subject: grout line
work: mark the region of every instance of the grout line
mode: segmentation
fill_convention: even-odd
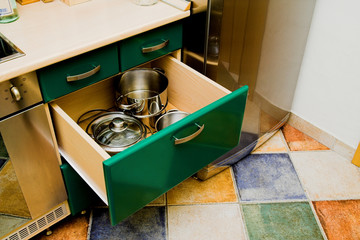
[[[93,211],[91,208],[90,210],[89,222],[88,225],[89,223],[87,234],[87,240],[90,240],[91,234],[92,225],[93,221]]]
[[[289,145],[287,142],[283,132],[282,129],[279,129],[281,137],[280,137],[282,141],[285,145],[285,147],[287,151],[287,153],[291,152]]]
[[[167,193],[163,194],[165,195],[165,236],[167,240],[170,239],[169,224],[169,211],[167,199]]]
[[[236,199],[237,197],[237,202],[239,202],[240,204],[241,197],[236,181],[235,175],[233,171],[233,167],[231,165],[230,167],[230,174],[232,179],[234,190],[235,188]]]
[[[245,240],[249,240],[249,235],[248,230],[246,224],[245,216],[243,210],[241,202],[241,197],[240,192],[238,188],[235,176],[234,171],[232,166],[230,166],[230,171],[233,183],[233,187],[235,188],[235,192],[237,199],[237,204],[239,209],[239,213],[242,221],[242,226],[241,226],[243,230],[245,238]]]
[[[305,187],[303,183],[303,181],[300,175],[299,176],[299,171],[296,167],[292,158],[291,152],[290,148],[288,154],[288,155],[293,166],[300,183],[302,188],[303,189],[307,199],[307,201],[311,209],[316,222],[319,229],[324,239],[324,240],[328,240],[326,234],[320,221],[313,205],[313,203],[311,200],[311,199],[310,195],[308,191]],[[310,152],[308,151],[300,151],[303,152]],[[326,150],[322,150],[320,151],[324,151]],[[326,151],[328,151],[327,149]]]
[[[193,206],[210,205],[225,205],[238,204],[239,202],[240,201],[237,201],[233,202],[211,202],[197,203],[193,203],[177,204],[176,204],[167,205],[171,207],[176,206]]]
[[[286,203],[297,203],[306,202],[309,200],[307,199],[287,199],[283,200],[271,200],[265,201],[267,200],[261,201],[256,201],[258,200],[252,201],[242,201],[239,203],[243,205],[260,204],[269,204]]]
[[[249,240],[250,239],[248,230],[246,224],[245,215],[243,210],[243,206],[239,203],[239,206],[238,204],[240,214],[242,221],[242,228],[244,232],[245,238],[247,240]]]
[[[324,240],[328,240],[328,239],[322,225],[320,221],[320,219],[319,219],[314,206],[312,201],[309,201],[309,204],[311,208],[315,219],[321,232],[323,236]]]

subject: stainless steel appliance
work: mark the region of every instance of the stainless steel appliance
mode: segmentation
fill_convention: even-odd
[[[0,200],[0,239],[27,239],[70,214],[65,204],[67,196],[59,165],[59,158],[54,141],[54,136],[48,110],[42,102],[42,98],[35,71],[1,83],[0,84]]]
[[[243,158],[273,135],[288,119],[292,103],[315,4],[315,0],[198,0],[192,0],[192,15],[185,21],[184,30],[184,42],[183,61],[189,65],[230,90],[234,90],[244,85],[249,85],[249,94],[244,119],[240,142],[238,147],[213,163],[206,170],[197,174],[200,179],[205,179]]]

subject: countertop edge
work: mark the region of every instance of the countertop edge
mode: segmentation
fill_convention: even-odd
[[[162,15],[152,19],[152,21],[146,22],[139,24],[134,27],[125,29],[120,29],[118,32],[114,31],[111,34],[92,39],[84,43],[75,45],[71,48],[66,48],[66,50],[58,51],[53,51],[48,54],[42,54],[36,57],[26,55],[0,64],[0,82],[13,78],[18,76],[44,67],[61,61],[84,53],[96,49],[122,40],[149,30],[174,22],[190,16],[190,11],[171,10],[172,12],[168,14],[162,14]],[[10,38],[20,49],[27,53],[28,49],[22,49],[21,44],[17,44],[17,39]],[[161,8],[168,8],[168,6],[161,6]],[[165,4],[160,2],[157,4]],[[4,34],[6,37],[6,30]],[[0,29],[3,33],[2,28]]]

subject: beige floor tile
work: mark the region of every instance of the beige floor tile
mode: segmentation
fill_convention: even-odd
[[[245,239],[244,228],[243,223],[238,204],[218,204],[214,205],[203,205],[181,206],[169,206],[168,211],[168,218],[169,240],[187,240],[191,239],[202,240],[241,240]]]
[[[167,193],[167,201],[168,205],[181,205],[186,204],[209,203],[236,202],[237,202],[237,198],[233,180],[232,177],[230,168],[229,168],[211,178],[204,181],[197,180],[193,178],[189,178],[180,184],[175,187]]]
[[[338,154],[332,151],[324,151],[322,152],[295,152],[291,153],[291,157],[300,179],[306,192],[308,193],[311,200],[329,200],[352,199],[360,199],[360,171],[357,167],[353,165],[347,160]]]
[[[270,153],[287,152],[286,142],[285,142],[281,131],[279,131],[261,146],[252,153]]]

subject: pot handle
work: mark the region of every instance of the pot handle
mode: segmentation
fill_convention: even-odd
[[[121,104],[121,101],[123,97],[123,95],[122,95],[116,99],[116,103],[117,107],[121,109],[122,110],[131,110],[139,106],[140,105],[139,102],[136,102],[128,105],[126,104]]]
[[[198,130],[192,134],[186,137],[182,138],[179,139],[174,136],[173,137],[175,140],[175,145],[177,145],[185,143],[197,137],[203,130],[205,126],[203,125],[205,124],[201,125],[201,126],[196,123],[195,124],[198,128]]]

